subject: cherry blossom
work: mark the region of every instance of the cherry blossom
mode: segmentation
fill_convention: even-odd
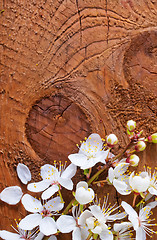
[[[87,225],[86,227],[85,222],[86,218],[88,218],[92,216],[92,214],[90,211],[86,210],[82,213],[81,212],[75,205],[72,209],[72,215],[74,216],[64,215],[60,216],[57,221],[57,226],[60,232],[65,233],[73,232],[72,233],[72,239],[75,240],[85,240],[88,236],[89,232],[88,231]]]
[[[31,230],[36,227],[39,226],[39,230],[46,236],[57,233],[57,226],[55,221],[52,217],[52,216],[57,215],[58,211],[59,211],[64,207],[64,203],[62,203],[60,197],[57,197],[52,199],[48,201],[43,205],[40,203],[42,202],[28,194],[25,194],[21,200],[23,205],[26,210],[32,213],[32,214],[27,215],[25,218],[20,221],[19,226],[21,229],[30,230]]]
[[[106,163],[105,159],[106,159],[109,153],[109,150],[104,151],[103,148],[103,142],[101,138],[98,134],[94,133],[88,137],[86,141],[82,142],[82,143],[79,149],[79,152],[74,154],[70,154],[68,157],[71,162],[82,169],[88,169],[92,167],[97,163],[100,162],[104,164]]]
[[[128,215],[128,218],[131,223],[132,223],[133,227],[136,232],[136,240],[145,240],[146,238],[146,233],[148,236],[152,236],[150,235],[156,232],[151,229],[148,227],[156,226],[156,224],[152,224],[149,222],[153,221],[149,218],[152,213],[151,214],[151,209],[157,206],[157,202],[152,202],[148,204],[139,211],[139,216],[137,213],[129,204],[123,201],[122,200],[122,204],[121,204],[125,211]]]
[[[45,164],[45,165],[41,167],[41,174],[40,174],[43,180],[39,182],[31,183],[27,185],[28,190],[34,192],[39,192],[44,191],[41,196],[43,200],[44,199],[48,199],[49,198],[60,189],[60,186],[62,186],[67,189],[70,190],[74,189],[73,188],[73,183],[71,179],[75,174],[77,169],[75,165],[73,164],[71,164],[65,169],[61,163],[60,162],[60,166],[58,170],[56,167],[49,164]]]

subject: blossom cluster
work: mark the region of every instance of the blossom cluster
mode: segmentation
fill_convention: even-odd
[[[157,233],[151,228],[157,224],[151,222],[155,219],[150,219],[153,210],[157,205],[157,173],[155,169],[153,173],[150,167],[145,167],[143,171],[139,173],[131,172],[128,167],[136,167],[140,160],[137,153],[145,149],[147,143],[157,143],[157,134],[155,133],[148,137],[142,137],[142,131],[136,131],[136,122],[131,120],[127,122],[127,131],[130,142],[122,152],[116,156],[112,152],[113,147],[118,143],[118,139],[115,134],[109,134],[104,140],[96,133],[92,134],[81,143],[78,153],[68,155],[68,158],[72,163],[68,166],[64,165],[60,162],[54,162],[54,165],[48,164],[41,166],[40,172],[41,180],[38,182],[31,182],[31,173],[29,169],[25,164],[21,163],[17,164],[17,175],[21,182],[26,185],[29,193],[24,194],[20,186],[11,186],[4,189],[0,194],[0,200],[10,205],[15,205],[20,202],[28,213],[22,220],[16,221],[17,229],[12,226],[15,232],[11,232],[4,230],[0,230],[0,238],[7,240],[17,240],[21,239],[38,240],[45,238],[51,240],[57,240],[58,235],[72,232],[72,240],[90,240],[94,239],[109,240],[126,240],[133,239],[133,235],[138,240],[145,240],[149,235]],[[119,194],[124,195],[134,194],[132,206],[123,200],[120,205],[114,204],[112,207],[109,201],[109,194],[105,195],[103,201],[97,197],[97,195],[92,188],[92,184],[96,184],[99,188],[103,184],[113,185]],[[87,181],[80,181],[74,186],[72,178],[76,175],[78,166],[86,177]],[[70,203],[66,203],[62,196],[62,187],[71,192],[74,197]],[[107,179],[97,181],[98,177],[103,171],[108,171]],[[98,171],[92,176],[92,168],[99,163]],[[33,197],[30,192],[41,193],[41,198]],[[136,204],[136,199],[137,195],[141,198],[140,202]]]

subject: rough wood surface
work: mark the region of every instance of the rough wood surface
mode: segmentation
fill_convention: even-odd
[[[123,148],[128,140],[126,134],[122,134],[127,120],[132,119],[136,120],[139,127],[149,134],[157,131],[157,31],[157,2],[152,0],[50,0],[1,0],[0,5],[0,50],[1,54],[0,65],[0,151],[1,158],[0,165],[0,191],[7,186],[20,184],[16,176],[16,166],[20,161],[29,166],[34,179],[38,178],[36,175],[41,165],[56,160],[67,161],[67,155],[77,151],[76,143],[93,132],[97,132],[103,137],[107,134],[113,132],[118,136],[120,144]],[[10,230],[10,225],[14,219],[23,216],[24,212],[20,205],[16,207],[10,207],[0,201],[0,229]],[[150,144],[145,153],[141,154],[141,162],[139,168],[142,171],[144,163],[154,168],[156,164],[157,147]],[[114,187],[111,191],[111,201],[115,201],[116,197]],[[109,191],[109,186],[103,188],[103,194]],[[66,198],[70,199],[69,194],[64,193]],[[97,191],[102,195],[102,188]],[[77,178],[81,175],[79,171]]]

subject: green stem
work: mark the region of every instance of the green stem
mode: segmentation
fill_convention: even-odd
[[[64,201],[60,190],[58,190],[59,195],[61,199],[61,202],[64,203]]]
[[[89,234],[86,240],[90,240],[91,236],[92,238],[93,233],[92,232],[90,233]]]
[[[89,186],[102,172],[108,167],[106,166],[105,164],[103,168],[102,168],[92,176],[90,180],[87,182]]]
[[[70,203],[68,205],[63,212],[63,215],[67,214],[70,208],[72,207],[73,203],[75,203],[76,200],[74,199],[76,198],[72,199]]]

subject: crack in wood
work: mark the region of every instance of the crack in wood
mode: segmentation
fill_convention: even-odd
[[[81,16],[79,8],[78,0],[76,0],[76,3],[78,15],[79,19],[80,29],[80,45],[82,45],[82,27]]]

